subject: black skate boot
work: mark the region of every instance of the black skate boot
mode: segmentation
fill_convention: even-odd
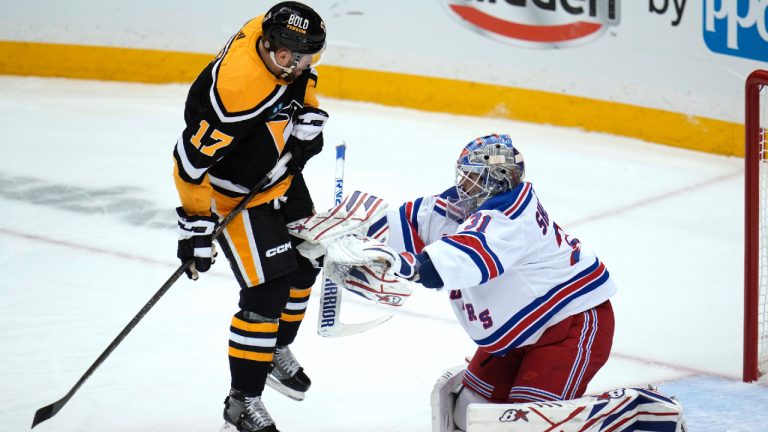
[[[273,420],[267,411],[262,401],[260,396],[252,397],[248,397],[236,390],[232,389],[229,396],[224,400],[225,408],[223,414],[226,423],[220,431],[224,432],[233,430],[233,426],[237,431],[244,432],[279,432],[275,425]]]
[[[267,379],[267,385],[280,392],[292,399],[299,401],[303,400],[306,392],[311,385],[311,381],[291,352],[288,346],[278,346],[275,350],[274,357],[271,369]]]

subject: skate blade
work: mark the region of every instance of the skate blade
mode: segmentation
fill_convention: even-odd
[[[289,398],[298,401],[303,401],[305,397],[305,393],[297,391],[288,387],[283,384],[278,380],[272,376],[268,375],[266,383],[268,386]]]

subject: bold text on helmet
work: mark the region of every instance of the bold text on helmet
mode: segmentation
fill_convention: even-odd
[[[299,32],[305,35],[309,25],[309,20],[294,14],[291,14],[288,21],[287,27],[291,30]]]

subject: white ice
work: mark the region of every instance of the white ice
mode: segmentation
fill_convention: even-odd
[[[614,300],[616,332],[612,357],[590,385],[589,392],[650,384],[681,398],[692,431],[758,431],[768,429],[768,386],[741,383],[743,159],[698,153],[610,135],[496,119],[438,114],[328,99],[321,101],[332,116],[325,133],[326,149],[305,170],[318,209],[328,208],[332,201],[335,143],[347,142],[346,187],[375,193],[396,205],[403,200],[440,192],[453,182],[453,163],[460,148],[473,137],[492,132],[509,132],[526,157],[527,175],[554,221],[598,253],[621,288]],[[0,432],[28,430],[35,410],[63,396],[177,266],[174,206],[179,202],[171,178],[172,148],[182,128],[186,86],[124,84],[52,79],[0,77],[0,402]],[[196,282],[180,279],[58,414],[35,429],[42,431],[216,431],[221,425],[222,402],[230,386],[226,351],[230,316],[236,311],[237,285],[224,261]],[[293,350],[314,382],[305,402],[294,402],[268,389],[264,401],[282,431],[430,431],[429,392],[443,370],[463,362],[474,346],[455,322],[444,295],[419,289],[402,311],[389,322],[369,332],[347,338],[323,339],[316,334],[317,303],[312,302]],[[379,309],[346,297],[343,317],[352,320],[380,313]]]

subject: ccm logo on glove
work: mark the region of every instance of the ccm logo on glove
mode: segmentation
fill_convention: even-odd
[[[291,245],[290,241],[282,245],[270,249],[266,251],[266,257],[272,257],[285,252],[291,249]]]

